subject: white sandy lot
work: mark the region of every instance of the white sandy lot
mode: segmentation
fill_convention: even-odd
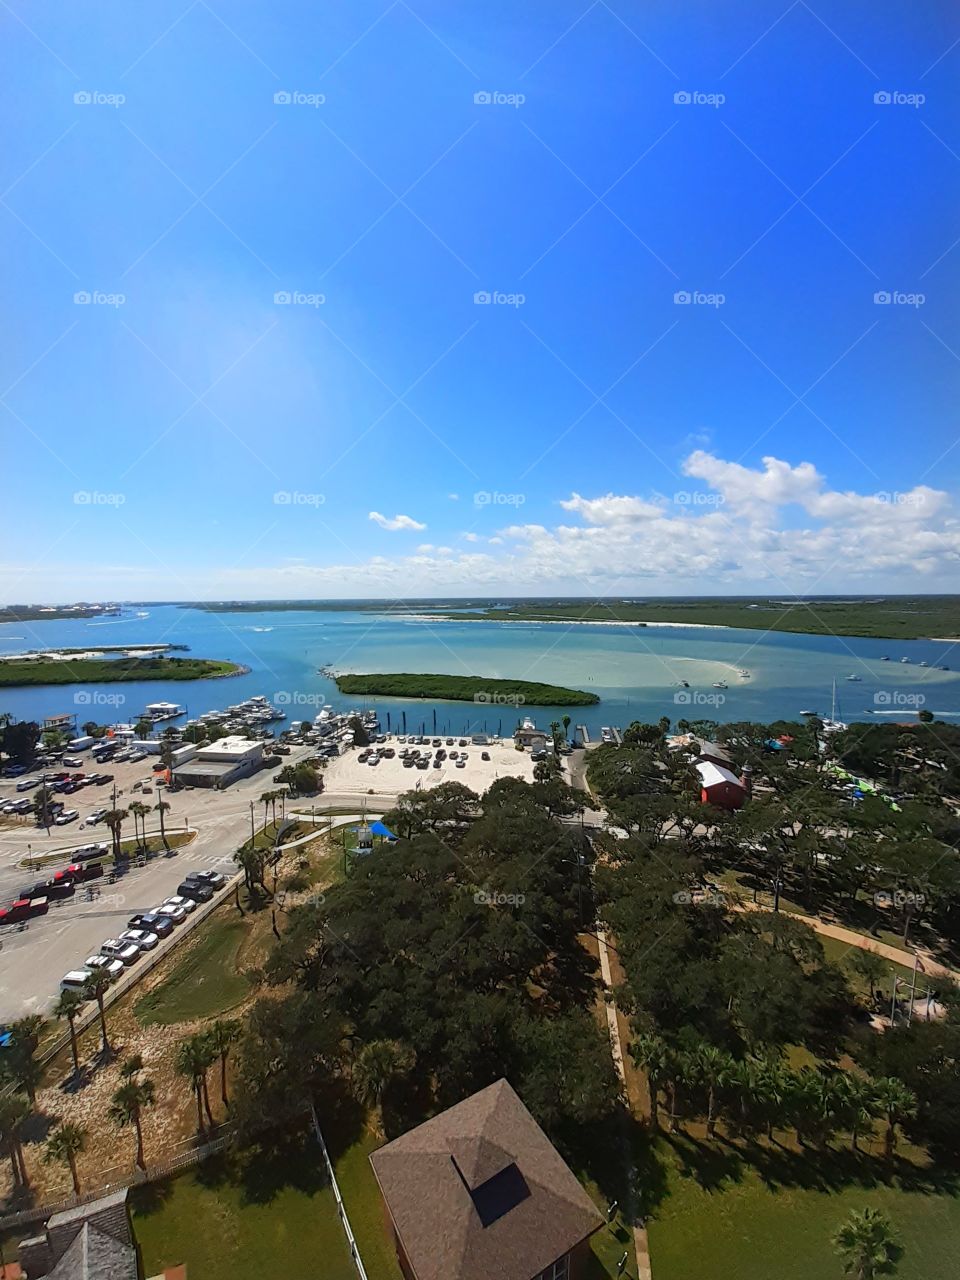
[[[443,782],[458,781],[481,795],[499,778],[513,776],[532,781],[534,765],[529,751],[517,751],[511,739],[494,739],[486,745],[459,746],[460,738],[455,738],[453,747],[446,746],[446,738],[440,738],[448,756],[437,769],[432,762],[427,769],[407,768],[398,755],[391,759],[381,758],[376,767],[359,761],[359,749],[350,749],[347,753],[332,760],[324,772],[324,792],[364,795],[370,792],[380,795],[434,787]],[[399,753],[405,744],[398,742],[397,735],[388,735],[386,743],[378,744],[376,750],[391,747]],[[466,765],[461,769],[448,757],[452,750],[468,752]],[[430,745],[431,739],[426,745],[417,747],[420,752],[431,751],[431,758],[437,750]],[[489,753],[490,761],[480,759],[483,752]]]

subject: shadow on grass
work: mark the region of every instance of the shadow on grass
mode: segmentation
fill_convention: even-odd
[[[147,1183],[131,1188],[130,1193],[130,1203],[136,1217],[147,1217],[163,1210],[172,1195],[173,1189],[173,1180],[168,1178],[159,1181]]]
[[[882,1186],[924,1194],[960,1195],[960,1174],[944,1167],[921,1165],[899,1158],[889,1161],[867,1152],[828,1146],[791,1149],[776,1141],[770,1143],[747,1138],[735,1141],[720,1134],[711,1142],[682,1131],[676,1134],[664,1134],[660,1140],[663,1148],[669,1148],[676,1162],[680,1176],[692,1178],[707,1191],[717,1191],[732,1183],[738,1183],[752,1171],[770,1191],[782,1188],[835,1192],[852,1187],[867,1189]]]

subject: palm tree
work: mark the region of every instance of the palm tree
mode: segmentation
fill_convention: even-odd
[[[110,984],[110,978],[104,969],[95,969],[85,981],[82,990],[84,997],[96,1000],[98,1008],[102,1040],[101,1054],[106,1057],[113,1051],[109,1041],[105,1015],[104,998]]]
[[[559,754],[559,742],[561,726],[559,721],[553,721],[550,725],[550,729],[552,737],[554,754]]]
[[[220,1059],[221,1098],[224,1107],[228,1107],[228,1102],[226,1082],[226,1073],[227,1061],[231,1048],[240,1038],[242,1024],[239,1019],[217,1019],[209,1029],[208,1036],[211,1046]]]
[[[704,1042],[700,1044],[694,1052],[692,1064],[696,1075],[707,1090],[706,1135],[713,1138],[716,1128],[716,1097],[718,1090],[726,1085],[731,1079],[735,1063],[729,1054],[715,1046]]]
[[[135,1128],[137,1148],[135,1162],[140,1169],[145,1170],[144,1147],[142,1125],[142,1111],[155,1103],[155,1086],[151,1080],[139,1080],[131,1077],[127,1079],[113,1095],[108,1113],[111,1119],[121,1128],[131,1125]]]
[[[916,1095],[896,1077],[884,1077],[873,1081],[873,1096],[877,1108],[886,1121],[887,1125],[884,1138],[884,1155],[888,1160],[892,1158],[896,1143],[896,1126],[916,1113],[917,1107]]]
[[[133,801],[129,806],[129,813],[134,818],[135,832],[135,840],[140,847],[141,834],[142,832],[142,845],[146,846],[146,834],[145,819],[150,811],[150,806],[139,801]],[[139,832],[138,829],[138,819],[139,821]]]
[[[876,1113],[876,1093],[871,1082],[860,1077],[847,1073],[838,1081],[838,1091],[841,1111],[850,1130],[852,1150],[856,1153],[859,1149],[858,1140],[861,1132],[869,1128]]]
[[[111,809],[103,817],[104,822],[111,831],[114,859],[120,858],[121,832],[122,824],[128,815],[128,811],[124,809]]]
[[[77,1156],[84,1151],[86,1144],[86,1131],[75,1123],[63,1122],[47,1141],[43,1157],[44,1165],[59,1161],[66,1163],[70,1170],[75,1194],[78,1198],[82,1194],[77,1168]]]
[[[791,1085],[791,1077],[779,1062],[764,1059],[750,1063],[749,1083],[753,1098],[765,1123],[768,1140],[772,1141],[777,1121],[783,1118],[784,1110],[790,1095]]]
[[[0,1095],[0,1140],[6,1148],[10,1158],[14,1185],[26,1187],[30,1185],[24,1159],[22,1141],[22,1128],[25,1121],[32,1113],[32,1108],[28,1101],[13,1094]]]
[[[658,1128],[659,1120],[658,1102],[660,1089],[669,1075],[670,1063],[670,1051],[664,1040],[660,1036],[648,1034],[637,1036],[629,1049],[635,1063],[647,1076],[650,1101],[650,1120],[652,1128]]]
[[[34,812],[41,824],[49,831],[50,825],[50,807],[54,797],[52,791],[46,785],[42,785],[34,794]]]
[[[887,1265],[896,1246],[896,1241],[891,1224],[884,1214],[878,1210],[867,1208],[861,1211],[854,1210],[832,1239],[836,1250],[844,1260],[844,1274],[856,1276],[856,1280],[872,1280],[876,1270]]]
[[[80,1075],[80,1069],[77,1039],[75,1023],[84,1002],[82,994],[74,990],[67,989],[62,991],[53,1009],[54,1016],[60,1019],[66,1019],[68,1023],[75,1078]]]
[[[413,1050],[396,1040],[383,1039],[370,1041],[361,1048],[353,1064],[352,1079],[354,1092],[360,1102],[367,1106],[380,1108],[382,1121],[382,1104],[384,1095],[392,1082],[411,1071],[414,1065],[415,1057]]]
[[[567,739],[571,718],[569,714],[564,714],[561,718],[565,739]]]
[[[26,1093],[32,1107],[36,1102],[36,1090],[42,1078],[43,1069],[36,1056],[41,1031],[44,1025],[44,1018],[39,1015],[28,1015],[11,1024],[9,1028],[11,1041],[9,1050],[11,1074],[17,1088]]]
[[[197,1108],[198,1132],[201,1136],[205,1134],[204,1113],[205,1107],[210,1126],[214,1123],[210,1109],[207,1088],[207,1072],[217,1054],[203,1034],[197,1034],[185,1038],[178,1043],[175,1061],[175,1068],[178,1074],[189,1080],[194,1091]]]
[[[154,811],[158,812],[159,818],[160,832],[161,838],[164,848],[167,848],[167,841],[164,822],[164,813],[170,809],[170,804],[161,799],[157,803],[154,807]]]

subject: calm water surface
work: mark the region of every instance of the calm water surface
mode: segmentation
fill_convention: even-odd
[[[224,680],[64,686],[0,691],[0,710],[33,720],[65,711],[102,722],[134,719],[147,702],[167,700],[187,705],[191,716],[263,693],[294,718],[312,718],[323,702],[343,711],[359,704],[318,670],[328,666],[342,672],[432,672],[534,680],[586,689],[600,696],[600,705],[581,708],[535,708],[531,713],[541,726],[565,713],[595,733],[604,725],[625,725],[634,719],[768,720],[796,717],[802,709],[830,713],[832,681],[837,681],[838,713],[845,719],[909,718],[919,706],[947,719],[960,713],[960,644],[793,635],[707,628],[424,621],[366,612],[287,612],[212,614],[168,605],[114,618],[0,625],[0,655],[41,647],[161,643],[186,644],[193,656],[229,659],[251,668],[249,674]],[[391,724],[414,728],[510,732],[517,719],[515,707],[377,699],[369,700]],[[737,668],[749,669],[750,679],[738,677]],[[727,681],[726,691],[713,688],[716,681]]]

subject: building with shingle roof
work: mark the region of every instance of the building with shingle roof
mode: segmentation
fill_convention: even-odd
[[[381,1148],[370,1157],[393,1230],[399,1262],[406,1280],[577,1280],[589,1249],[589,1238],[605,1220],[506,1079],[501,1079]]]

